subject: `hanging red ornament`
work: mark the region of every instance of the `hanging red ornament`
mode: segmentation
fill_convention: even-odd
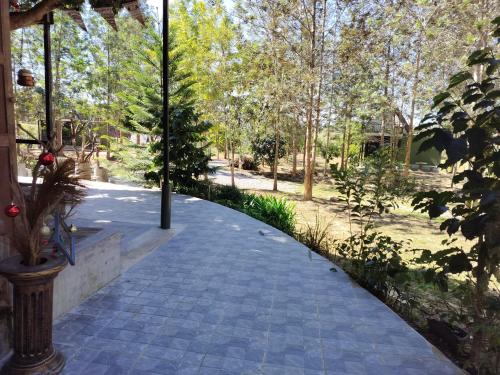
[[[43,152],[39,157],[39,161],[42,165],[47,166],[51,165],[54,163],[55,159],[55,157],[53,153],[46,151],[48,152]]]
[[[7,216],[13,218],[19,215],[21,211],[19,207],[13,203],[12,203],[5,208],[5,211],[4,211]]]
[[[18,0],[10,0],[9,4],[10,6],[11,7],[17,11],[18,11],[20,10],[20,6]]]

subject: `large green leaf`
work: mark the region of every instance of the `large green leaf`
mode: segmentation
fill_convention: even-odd
[[[482,64],[488,62],[492,57],[492,52],[491,48],[488,47],[486,48],[474,51],[468,58],[467,63],[468,66],[472,66],[478,64]]]
[[[500,89],[495,90],[491,91],[486,95],[487,100],[488,99],[495,99],[499,97],[500,97]]]
[[[470,72],[466,71],[463,71],[456,74],[451,77],[449,82],[448,89],[452,88],[469,79],[471,79],[473,78]]]
[[[433,99],[433,108],[440,104],[442,102],[446,99],[450,97],[452,95],[447,91],[446,91],[436,95]]]
[[[470,271],[472,270],[472,266],[466,254],[462,252],[462,253],[457,254],[450,256],[448,260],[449,264],[449,272],[453,273],[454,274],[458,274],[464,272]]]

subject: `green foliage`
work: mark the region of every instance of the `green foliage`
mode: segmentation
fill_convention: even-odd
[[[398,166],[391,161],[390,153],[388,149],[382,149],[366,159],[365,164],[357,168],[339,169],[336,165],[332,165],[332,175],[335,179],[335,184],[338,190],[342,195],[347,204],[350,217],[354,217],[358,220],[362,232],[372,228],[374,216],[378,216],[388,212],[397,206],[397,199],[406,195],[412,188],[412,184],[407,181],[402,175]]]
[[[174,187],[180,185],[185,186],[194,185],[196,178],[205,173],[211,172],[208,165],[209,157],[206,151],[208,144],[205,135],[211,125],[207,122],[200,120],[200,116],[195,109],[195,98],[190,75],[182,66],[184,57],[176,47],[174,36],[171,32],[169,44],[171,57],[169,62],[170,108],[169,116],[170,136],[170,174]],[[163,131],[162,90],[159,78],[161,75],[162,45],[161,37],[154,28],[150,27],[145,32],[145,41],[138,48],[144,70],[136,69],[130,71],[131,75],[121,96],[125,104],[124,125],[134,132],[149,134],[153,135],[153,140],[150,144],[150,151],[153,157],[145,177],[150,180],[158,182],[161,178],[163,169],[163,148],[162,135]]]
[[[229,207],[237,209],[242,207],[244,201],[247,194],[243,192],[239,189],[235,187],[227,185],[214,185],[211,191],[211,200]]]
[[[310,249],[319,253],[327,253],[329,248],[329,234],[331,227],[331,223],[323,224],[318,211],[314,224],[307,223],[304,229],[300,230],[297,234],[297,239],[306,246]]]
[[[336,157],[340,157],[340,146],[338,142],[330,142],[327,146],[326,142],[319,141],[318,145],[321,156],[326,160],[331,160]]]
[[[276,136],[266,136],[264,137],[258,137],[253,140],[251,145],[254,157],[253,156],[253,160],[259,164],[262,160],[270,166],[274,165],[274,161],[276,152]],[[278,148],[278,158],[284,157],[286,153],[286,141],[282,138],[280,138]]]
[[[198,182],[187,186],[179,185],[173,188],[177,193],[194,196],[203,199],[207,199],[242,212],[254,218],[270,225],[292,236],[295,234],[295,213],[294,206],[288,202],[285,198],[279,198],[269,195],[264,196],[260,195],[246,193],[235,187],[215,184],[208,182]]]
[[[404,285],[410,280],[409,278],[407,264],[403,259],[402,254],[408,243],[401,241],[395,241],[391,237],[383,235],[378,232],[370,232],[362,234],[356,234],[350,237],[346,240],[337,242],[335,246],[337,253],[341,258],[339,260],[345,270],[364,286],[385,300],[397,293],[399,289],[404,289]]]
[[[258,170],[258,163],[252,158],[248,157],[244,157],[242,164],[242,168],[245,170],[254,170],[252,171]]]
[[[475,286],[473,296],[468,300],[472,313],[472,323],[464,322],[474,332],[471,355],[475,370],[484,373],[495,372],[487,354],[498,342],[499,336],[488,342],[487,325],[498,324],[498,320],[488,321],[486,298],[492,277],[499,275],[500,252],[500,153],[499,145],[500,113],[497,84],[498,76],[498,58],[489,47],[471,53],[466,65],[477,74],[471,74],[468,70],[456,74],[451,77],[446,91],[435,96],[434,101],[435,110],[424,117],[418,129],[417,139],[428,138],[421,144],[421,150],[433,147],[446,152],[447,159],[439,166],[445,168],[457,164],[467,166],[454,177],[454,183],[464,183],[458,191],[437,192],[433,190],[417,194],[413,201],[414,208],[428,213],[431,219],[448,212],[450,216],[441,224],[440,229],[445,230],[451,236],[460,233],[468,240],[473,242],[471,249],[467,250],[452,246],[434,253],[424,249],[416,262],[427,265],[426,280],[435,282],[442,290],[448,290],[448,276],[452,274],[465,274]],[[500,25],[495,24],[498,33]],[[444,245],[452,245],[452,240]]]
[[[407,265],[402,256],[406,242],[396,241],[390,237],[373,230],[373,218],[387,213],[397,205],[397,199],[406,193],[405,183],[400,184],[401,179],[394,177],[400,175],[399,168],[391,162],[389,151],[383,148],[367,160],[363,166],[355,169],[340,170],[333,165],[332,171],[338,191],[342,194],[342,198],[347,204],[351,235],[345,240],[336,242],[334,248],[340,257],[339,261],[350,274],[363,285],[385,300],[398,294],[409,281]],[[355,233],[354,227],[359,228]]]
[[[247,195],[243,204],[242,211],[253,217],[266,223],[290,235],[294,235],[295,231],[295,225],[296,221],[295,216],[294,206],[288,202],[285,198],[280,198],[270,195],[265,196],[259,195]]]

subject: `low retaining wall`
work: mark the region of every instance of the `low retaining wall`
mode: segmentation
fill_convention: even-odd
[[[67,312],[81,303],[85,299],[120,275],[121,271],[121,245],[122,233],[107,233],[105,232],[94,237],[90,243],[83,241],[77,246],[76,261],[75,266],[68,265],[59,275],[55,280],[54,287],[54,306],[53,315],[54,319]]]

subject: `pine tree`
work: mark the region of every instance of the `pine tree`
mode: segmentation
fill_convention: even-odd
[[[175,43],[175,35],[171,31],[169,43],[169,88],[170,112],[169,116],[170,136],[170,174],[174,187],[181,186],[192,186],[197,178],[210,170],[208,165],[209,157],[206,151],[208,144],[205,134],[210,128],[211,124],[205,121],[200,121],[200,114],[195,110],[196,103],[191,74],[183,63],[184,55],[180,52]],[[161,140],[163,129],[162,94],[162,42],[161,35],[152,27],[148,27],[144,32],[142,44],[138,44],[127,73],[125,89],[120,95],[125,105],[124,123],[127,128],[135,132],[150,135],[149,151],[152,155],[152,160],[145,174],[146,179],[159,183],[163,168],[163,144]]]

